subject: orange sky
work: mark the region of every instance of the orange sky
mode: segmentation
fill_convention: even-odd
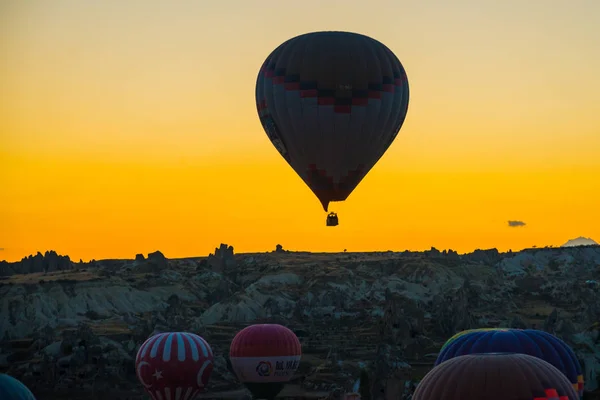
[[[597,0],[411,1],[304,0],[300,3],[276,1],[160,1],[6,0],[0,3],[0,53],[0,102],[0,259],[15,260],[34,252],[52,249],[76,259],[123,257],[160,250],[168,257],[205,255],[222,241],[232,245],[240,252],[272,250],[278,242],[288,249],[319,251],[450,248],[463,252],[479,248],[518,249],[531,246],[559,245],[579,235],[600,239],[600,35],[596,34],[600,4]],[[292,36],[315,30],[344,30],[365,33],[383,42],[398,55],[408,74],[412,94],[407,120],[394,144],[346,202],[331,205],[340,214],[340,227],[326,228],[321,204],[270,144],[257,119],[253,90],[259,66],[272,49]],[[524,228],[508,228],[507,220],[524,220]]]

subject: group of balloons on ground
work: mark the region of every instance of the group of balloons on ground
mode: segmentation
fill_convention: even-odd
[[[572,349],[560,339],[546,332],[530,329],[485,328],[463,331],[453,336],[443,345],[433,368],[419,383],[413,395],[413,400],[525,400],[576,400],[582,398],[584,383],[581,366]],[[201,336],[186,332],[167,332],[153,335],[141,345],[135,360],[136,375],[144,389],[153,400],[192,400],[206,388],[213,369],[214,355],[210,345]],[[296,335],[287,327],[276,324],[254,324],[238,332],[231,343],[229,354],[231,365],[238,378],[250,391],[255,399],[274,399],[296,372],[301,358],[301,344]],[[8,375],[0,374],[0,400],[35,400],[33,395],[25,385]]]
[[[544,331],[529,329],[484,328],[460,332],[452,337],[443,345],[433,368],[420,382],[413,395],[413,400],[467,399],[472,400],[575,400],[582,397],[584,383],[581,365],[572,349],[561,339]],[[141,346],[136,359],[137,376],[153,400],[191,400],[206,387],[212,370],[213,353],[208,343],[199,336],[189,333],[161,333],[150,338]],[[293,376],[298,367],[301,357],[301,345],[295,334],[288,328],[277,324],[255,324],[247,327],[238,332],[231,343],[229,355],[232,367],[239,379],[250,391],[255,399],[274,399]]]
[[[201,337],[193,333],[185,332],[165,332],[151,336],[139,348],[135,361],[136,375],[143,388],[153,400],[192,400],[205,391],[214,366],[214,355],[211,346]],[[301,356],[301,344],[296,335],[288,328],[277,324],[256,324],[247,327],[238,332],[231,343],[229,356],[232,367],[238,377],[252,393],[255,398],[274,399],[283,388],[284,384],[292,378],[298,367]],[[6,374],[0,374],[0,400],[35,400],[34,395],[22,382]]]
[[[482,328],[460,332],[449,339],[443,346],[438,356],[434,367],[420,382],[413,395],[412,400],[459,399],[519,400],[523,399],[540,400],[575,400],[583,397],[584,379],[581,366],[573,350],[561,339],[544,331],[529,329]]]
[[[153,400],[192,400],[205,389],[213,369],[214,356],[210,345],[201,337],[192,333],[177,332],[155,334],[141,345],[136,358],[136,374],[143,387]],[[289,328],[276,324],[256,324],[247,327],[238,332],[231,343],[229,357],[232,368],[241,382],[248,388],[255,398],[272,399],[281,391],[285,383],[291,379],[298,367],[301,356],[301,344],[296,335]]]

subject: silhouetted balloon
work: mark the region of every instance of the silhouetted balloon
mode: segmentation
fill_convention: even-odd
[[[138,378],[151,398],[155,400],[174,399],[192,399],[205,388],[210,377],[213,367],[213,352],[208,343],[201,337],[192,333],[180,332],[170,332],[155,335],[146,340],[139,349],[136,359],[136,373]]]
[[[573,351],[565,342],[550,334],[542,331],[529,329],[524,330],[499,328],[497,329],[487,329],[471,330],[458,333],[446,342],[438,356],[435,365],[455,357],[468,354],[485,353],[500,353],[500,352],[525,354],[539,358],[548,362],[558,369],[566,376],[580,396],[583,396],[583,376],[581,366]]]
[[[420,382],[413,395],[412,400],[484,400],[522,400],[526,399],[537,400],[577,400],[578,396],[568,380],[562,373],[550,364],[538,358],[523,354],[493,353],[458,356],[442,363],[433,368]]]
[[[314,193],[327,211],[329,202],[345,200],[385,152],[397,135],[406,117],[409,99],[409,86],[404,68],[392,51],[378,41],[363,35],[347,32],[313,32],[291,38],[279,46],[267,57],[259,72],[256,85],[257,110],[263,127],[274,146]]]
[[[9,375],[0,373],[0,400],[35,400],[35,398],[31,391],[21,382],[15,378]]]
[[[239,379],[251,392],[255,398],[273,399],[282,390],[284,383],[290,380],[297,369],[301,358],[301,345],[297,337],[290,329],[278,324],[257,324],[246,327],[235,335],[230,347],[230,358],[232,366]]]

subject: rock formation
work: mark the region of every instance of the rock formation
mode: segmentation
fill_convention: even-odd
[[[20,262],[10,263],[3,261],[0,262],[0,276],[9,276],[15,274],[44,273],[69,270],[73,269],[73,264],[68,256],[63,256],[59,255],[54,251],[47,251],[43,254],[39,252],[35,255],[31,255],[22,259]]]
[[[236,331],[251,323],[274,322],[288,325],[300,338],[305,356],[295,379],[286,390],[326,392],[335,398],[354,386],[363,370],[369,372],[369,396],[374,399],[399,398],[407,394],[430,368],[440,347],[448,337],[460,330],[478,327],[534,328],[547,330],[569,343],[584,364],[587,391],[597,390],[600,373],[600,286],[595,284],[600,268],[600,246],[536,249],[511,253],[483,250],[465,255],[433,249],[426,252],[344,253],[327,255],[285,251],[234,256],[233,247],[223,244],[206,258],[168,260],[159,251],[130,260],[101,260],[72,266],[68,258],[51,253],[29,257],[25,263],[4,276],[0,288],[0,372],[9,372],[28,384],[40,400],[52,398],[93,399],[109,394],[113,398],[144,399],[133,369],[133,360],[141,343],[155,332],[185,330],[201,334],[211,345],[215,353],[215,369],[210,385],[210,391],[243,390],[227,366],[227,349]]]

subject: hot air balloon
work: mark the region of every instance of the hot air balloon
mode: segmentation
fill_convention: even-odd
[[[541,400],[577,400],[578,396],[566,377],[558,370],[550,364],[538,358],[523,354],[505,353],[493,353],[458,356],[442,363],[433,368],[421,381],[414,392],[412,400],[466,399],[505,400],[520,400],[524,399]]]
[[[266,58],[258,74],[255,93],[258,113],[262,125],[269,139],[287,162],[315,194],[327,213],[330,202],[345,200],[386,151],[397,135],[406,117],[409,99],[409,87],[404,67],[391,50],[377,40],[357,33],[328,31],[303,34],[290,39],[280,45]],[[337,214],[328,214],[327,225],[337,226]]]
[[[272,399],[282,390],[285,383],[290,380],[297,369],[301,358],[301,345],[297,337],[290,329],[278,324],[257,324],[246,327],[236,334],[230,346],[230,359],[232,367],[241,382],[248,388],[255,398]]]
[[[466,334],[473,332],[499,331],[506,331],[510,329],[508,328],[479,328],[475,329],[471,329],[462,331],[457,333],[447,340],[442,347],[441,350],[442,351],[451,343],[456,339]]]
[[[569,376],[567,376],[572,382],[574,388],[578,393],[581,399],[583,398],[584,386],[584,381],[583,370],[577,357],[572,348],[562,340],[555,336],[543,331],[530,329],[522,330],[532,336],[539,335],[547,339],[557,350],[563,359],[570,359],[574,364],[577,376],[576,382]]]
[[[583,397],[583,377],[581,365],[570,347],[557,337],[542,331],[529,329],[525,330],[515,329],[487,329],[485,330],[472,330],[457,334],[444,345],[435,363],[437,365],[455,357],[468,354],[505,352],[525,354],[539,358],[550,363],[565,375],[579,395]]]
[[[139,349],[136,359],[136,373],[145,390],[153,400],[176,399],[192,399],[205,388],[210,377],[213,367],[213,353],[209,344],[201,337],[192,333],[182,332],[169,332],[155,335],[146,340]]]
[[[35,400],[35,398],[31,391],[21,382],[15,378],[11,376],[6,374],[0,373],[0,399],[5,400]]]

